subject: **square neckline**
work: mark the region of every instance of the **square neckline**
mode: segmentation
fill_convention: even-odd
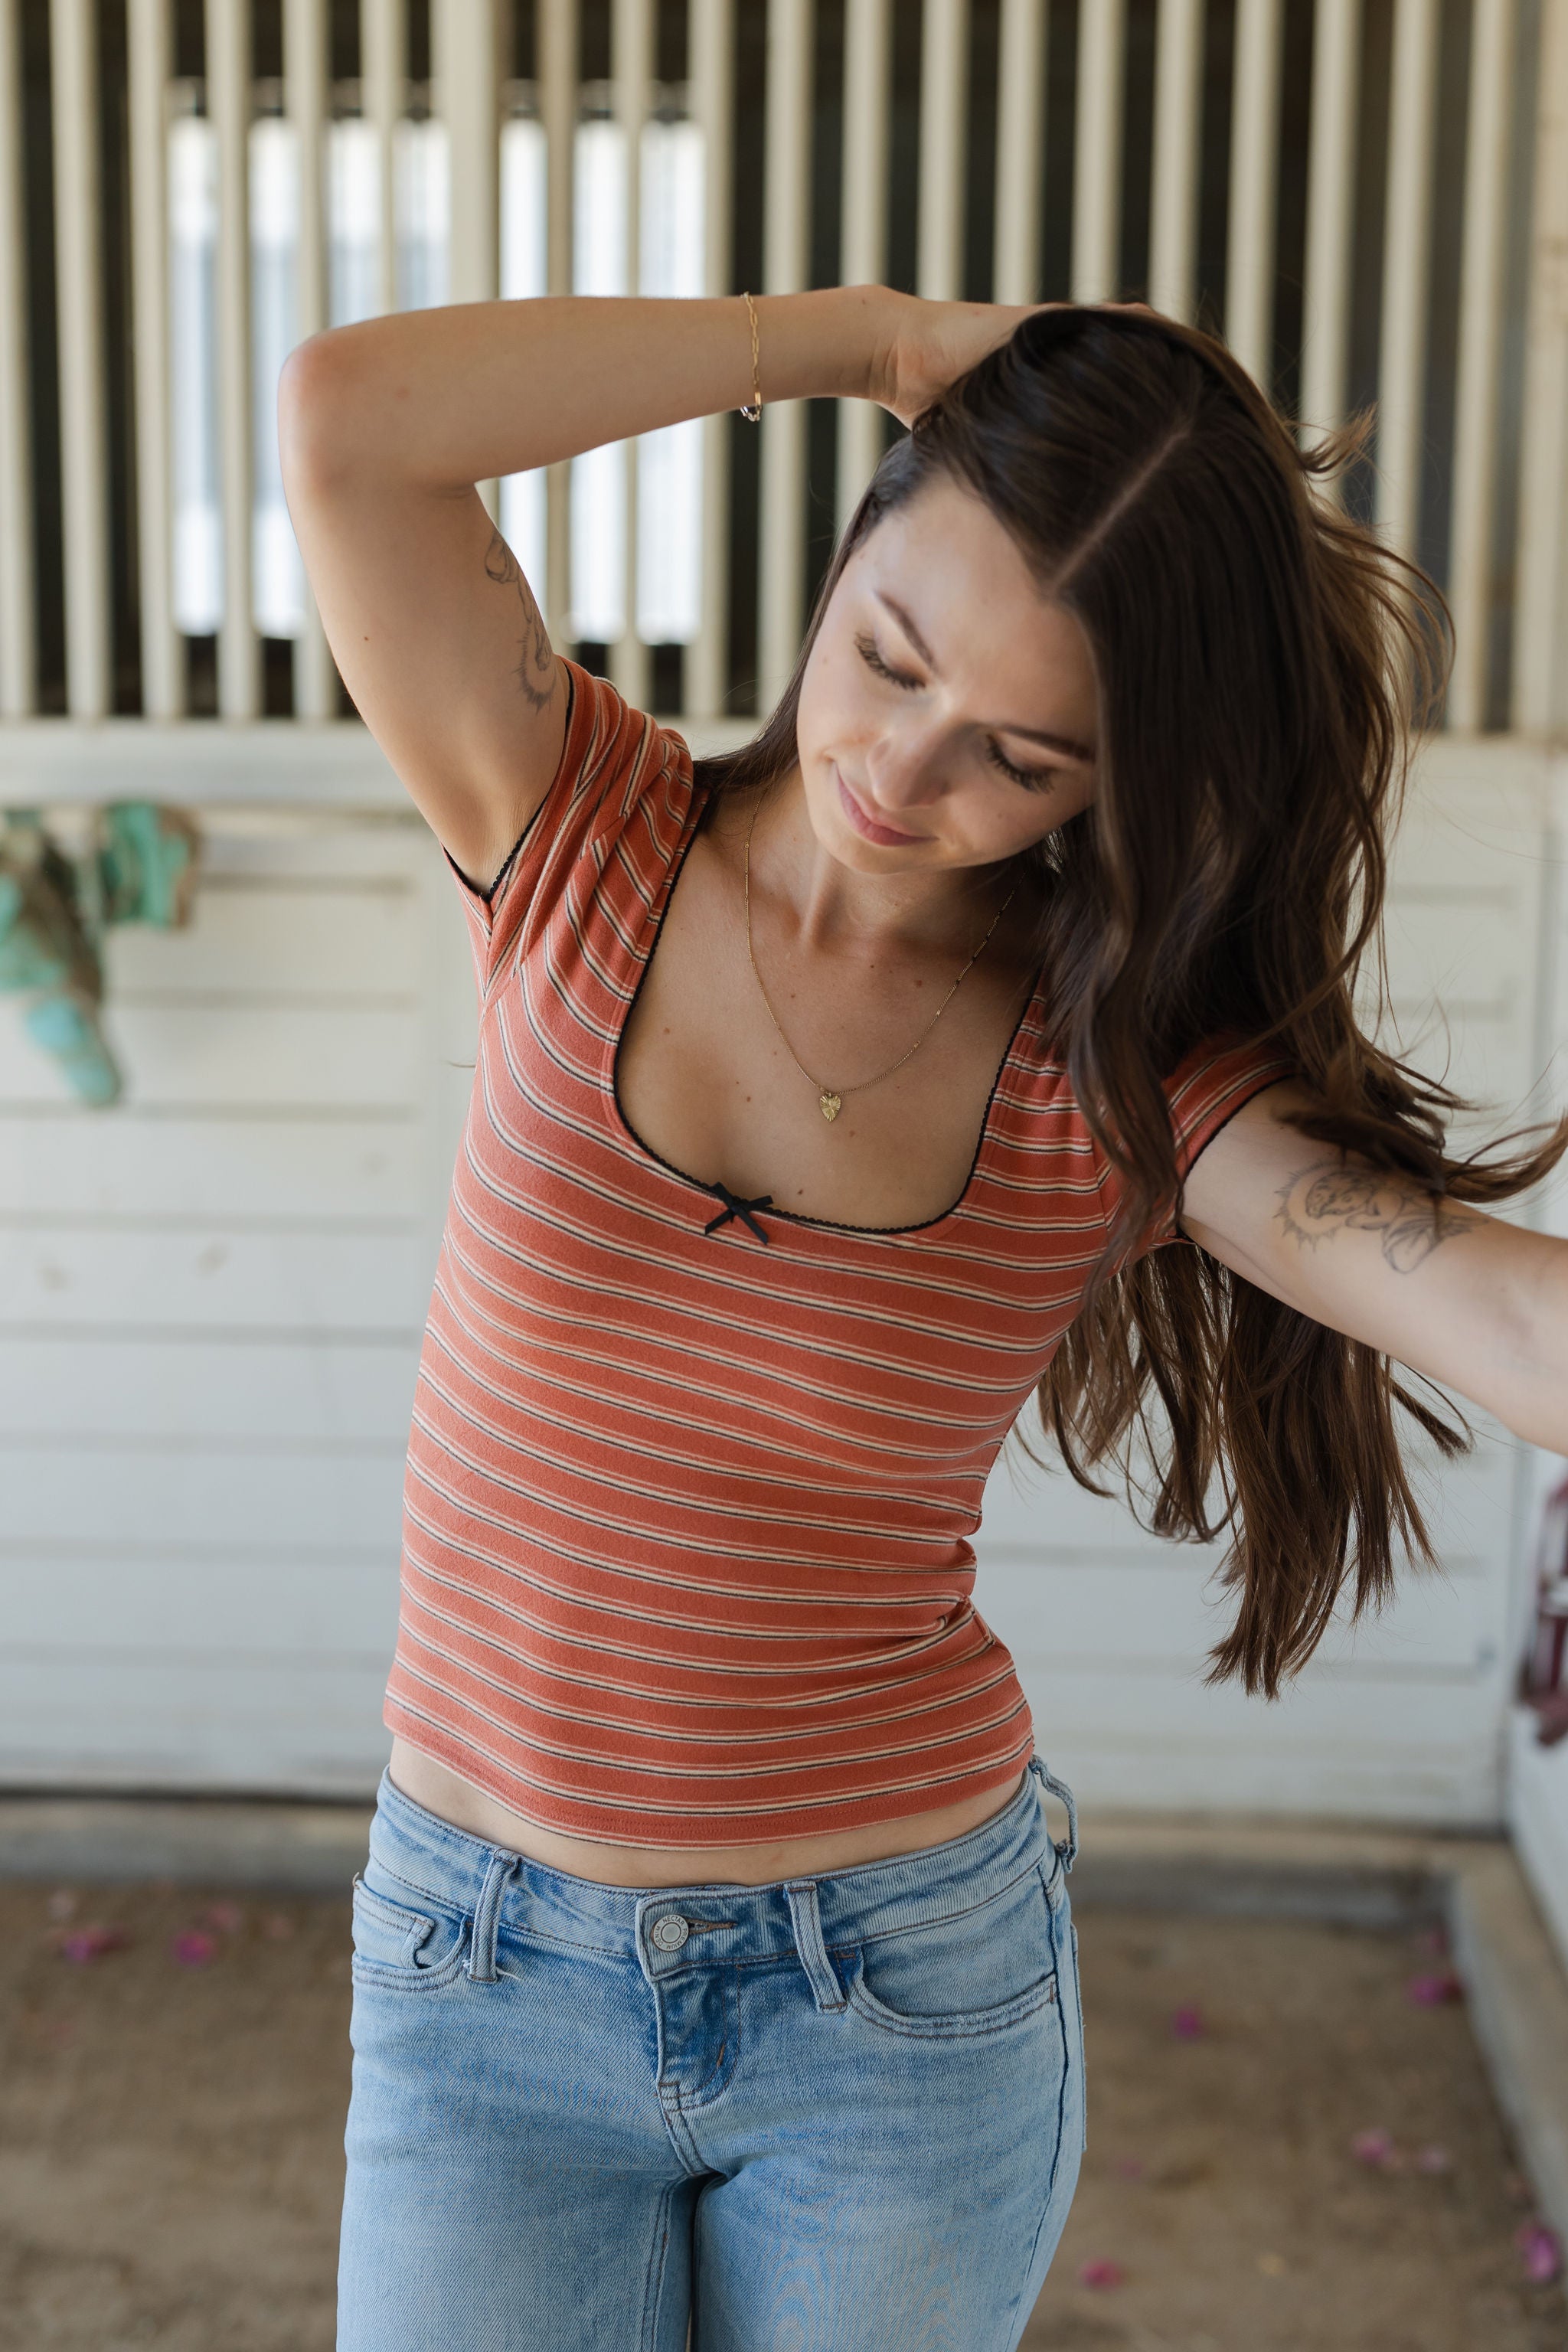
[[[624,1149],[711,1202],[717,1190],[665,1159],[638,1135],[625,1113],[619,1095],[619,1062],[630,1020],[649,971],[672,897],[696,837],[702,813],[712,796],[711,787],[697,784],[689,745],[679,736],[688,770],[689,805],[682,823],[682,835],[634,952],[636,979],[609,1044],[600,1076]],[[932,1218],[910,1224],[886,1227],[847,1223],[753,1202],[763,1216],[816,1231],[871,1239],[910,1237],[927,1234],[969,1213],[994,1139],[994,1110],[1002,1081],[1014,1061],[1024,1029],[1044,993],[1044,965],[1037,971],[989,1088],[976,1145],[963,1186],[953,1203]]]

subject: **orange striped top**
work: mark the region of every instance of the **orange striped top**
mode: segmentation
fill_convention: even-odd
[[[974,1611],[973,1548],[988,1471],[1079,1303],[1106,1237],[1114,1185],[1047,1043],[1038,992],[1025,1010],[994,1083],[970,1179],[952,1210],[914,1228],[855,1229],[726,1198],[654,1157],[624,1122],[614,1083],[616,1046],[704,801],[685,744],[574,666],[568,740],[549,793],[489,900],[464,886],[481,997],[478,1063],[421,1357],[406,1473],[400,1631],[384,1717],[394,1730],[532,1822],[580,1838],[654,1847],[738,1843],[879,1823],[1002,1787],[1032,1753],[1029,1711],[1008,1652]],[[1169,1089],[1184,1167],[1234,1110],[1286,1066],[1253,1046],[1194,1054]]]

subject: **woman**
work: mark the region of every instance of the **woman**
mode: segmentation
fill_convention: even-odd
[[[1219,345],[1140,310],[927,305],[873,288],[731,301],[494,304],[392,317],[313,339],[285,371],[280,413],[290,507],[327,629],[351,693],[451,859],[469,918],[481,1000],[479,1060],[425,1342],[406,1477],[404,1605],[371,1858],[356,1895],[353,2088],[340,2337],[349,2351],[436,2340],[706,2351],[1016,2344],[1065,2221],[1085,2130],[1080,2010],[1065,1882],[1077,1836],[1067,1792],[1039,1760],[1013,1666],[973,1609],[969,1539],[987,1471],[1032,1388],[1069,1463],[1084,1479],[1137,1440],[1167,1533],[1232,1536],[1233,1626],[1215,1669],[1270,1695],[1310,1654],[1348,1578],[1359,1606],[1388,1590],[1395,1541],[1426,1541],[1395,1440],[1394,1405],[1460,1444],[1389,1361],[1473,1397],[1524,1437],[1568,1450],[1568,1247],[1486,1216],[1558,1156],[1563,1134],[1509,1162],[1458,1162],[1444,1153],[1452,1098],[1370,1044],[1350,1000],[1376,935],[1400,765],[1402,682],[1425,640],[1402,583],[1373,543],[1311,495],[1312,464]],[[537,604],[472,486],[734,404],[831,394],[881,402],[913,433],[884,462],[833,566],[795,681],[749,749],[695,769],[679,738],[631,710],[550,646]],[[1068,1805],[1062,1845],[1046,1825],[1042,1785]]]

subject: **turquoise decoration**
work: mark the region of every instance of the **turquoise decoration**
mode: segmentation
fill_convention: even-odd
[[[184,813],[143,800],[110,803],[96,812],[87,847],[71,857],[49,836],[37,810],[0,811],[0,991],[31,997],[23,1017],[27,1034],[56,1059],[77,1097],[98,1108],[118,1100],[123,1083],[99,1020],[104,991],[100,940],[108,926],[134,920],[171,929],[188,921],[194,899],[199,835]]]

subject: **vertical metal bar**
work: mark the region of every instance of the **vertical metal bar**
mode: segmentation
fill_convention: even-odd
[[[435,109],[447,126],[450,158],[450,301],[468,303],[495,299],[499,286],[500,0],[430,0],[432,75]],[[492,520],[499,512],[499,482],[492,478],[477,486]]]
[[[96,26],[92,0],[50,0],[50,27],[59,411],[68,706],[72,718],[103,717],[111,707],[107,436],[105,419]]]
[[[186,701],[184,652],[173,622],[172,590],[168,241],[164,97],[174,61],[169,0],[128,0],[127,26],[132,347],[135,409],[138,568],[142,712],[148,718],[169,719],[184,715]]]
[[[1459,305],[1452,533],[1448,593],[1454,625],[1454,660],[1446,705],[1449,728],[1475,732],[1485,725],[1488,694],[1498,427],[1511,106],[1517,31],[1517,0],[1475,0],[1472,21]]]
[[[1205,0],[1160,0],[1157,28],[1151,202],[1150,263],[1150,304],[1156,310],[1185,322],[1194,319],[1196,303],[1197,207],[1202,129]]]
[[[640,291],[640,200],[642,130],[650,110],[656,56],[652,0],[612,0],[612,84],[615,110],[625,140],[626,154],[627,292]],[[625,616],[622,636],[610,649],[610,676],[618,691],[634,708],[646,709],[651,698],[651,659],[637,630],[637,445],[635,439],[626,444]]]
[[[891,96],[891,16],[889,0],[847,0],[845,21],[840,274],[844,285],[880,283],[887,271],[888,182]],[[870,401],[843,400],[837,408],[837,528],[844,530],[873,474],[883,446],[883,415]]]
[[[1422,425],[1427,334],[1439,17],[1438,0],[1398,0],[1395,9],[1382,303],[1376,508],[1377,526],[1387,543],[1408,557],[1416,554],[1419,526]]]
[[[764,177],[763,291],[780,295],[804,289],[807,280],[812,118],[813,0],[768,0]],[[797,659],[804,622],[807,411],[801,402],[765,406],[763,422],[759,602],[759,685],[763,706],[771,706],[782,693]],[[766,392],[766,331],[763,339],[763,383]]]
[[[917,292],[927,299],[955,300],[962,295],[964,236],[964,155],[968,98],[969,14],[967,0],[924,0],[921,58],[919,185],[917,224]]]
[[[327,254],[322,167],[330,66],[326,9],[322,0],[285,0],[283,25],[286,111],[297,132],[300,175],[298,314],[301,340],[324,327],[327,316]],[[294,705],[297,717],[318,721],[334,719],[339,708],[337,672],[308,580],[305,585],[305,626],[294,646]],[[390,229],[384,242],[384,253],[392,250]]]
[[[395,131],[405,111],[407,68],[407,0],[360,0],[362,110],[377,136],[381,180],[381,228],[378,302],[383,314],[392,311],[396,305],[396,230],[395,192]]]
[[[1542,7],[1531,271],[1521,429],[1519,547],[1516,575],[1512,725],[1537,736],[1557,733],[1568,723],[1568,0],[1544,0]]]
[[[1283,0],[1237,0],[1226,258],[1226,340],[1239,362],[1267,391],[1273,378],[1273,307],[1278,194]]]
[[[1361,0],[1315,0],[1304,278],[1300,435],[1305,445],[1337,428],[1345,421],[1361,37]]]
[[[22,144],[22,75],[20,0],[0,0],[0,718],[21,718],[36,709],[36,616],[33,556],[32,438],[28,376],[26,244]]]
[[[551,296],[570,295],[573,284],[573,226],[574,139],[578,106],[579,35],[576,0],[538,0],[537,31],[541,110],[547,138],[548,173],[547,282]],[[571,606],[570,554],[570,467],[560,462],[547,469],[547,580],[539,586],[548,628],[563,643]]]
[[[1071,291],[1074,301],[1089,303],[1113,299],[1119,290],[1126,0],[1088,0],[1079,12],[1076,141],[1071,255]]]
[[[733,110],[733,0],[691,0],[689,24],[690,104],[704,138],[705,291],[709,299],[723,298],[731,293]],[[706,418],[703,427],[703,507],[700,621],[685,666],[686,704],[692,716],[707,718],[721,714],[726,698],[729,593],[729,417],[727,413]]]
[[[248,134],[251,113],[251,40],[249,0],[205,0],[206,102],[216,135],[219,207],[216,301],[225,599],[218,636],[218,706],[224,719],[253,719],[260,709],[260,646],[251,619],[251,523],[252,479],[248,222]]]
[[[1001,0],[998,37],[998,76],[993,299],[1005,304],[1037,301],[1039,290],[1047,25],[1047,0]]]

